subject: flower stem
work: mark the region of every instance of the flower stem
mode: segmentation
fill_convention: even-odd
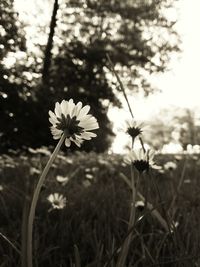
[[[112,62],[110,57],[107,53],[106,55],[110,64],[111,69],[115,76],[119,84],[120,89],[122,92],[126,102],[128,106],[129,111],[133,120],[134,117],[133,112],[130,105],[125,89],[123,85],[122,81],[121,81],[119,76],[115,70],[113,62]],[[145,153],[145,149],[143,141],[141,137],[139,139],[143,150]]]
[[[22,218],[21,235],[21,267],[26,267],[27,265],[27,232],[28,222],[28,218],[30,207],[30,179],[27,179],[25,185],[25,190],[24,205],[22,214]]]
[[[128,226],[128,234],[122,246],[121,252],[117,263],[116,267],[120,267],[125,266],[126,261],[128,253],[132,238],[133,235],[132,234],[134,230],[135,226],[135,215],[136,215],[135,211],[135,207],[137,191],[137,187],[139,179],[139,175],[136,180],[134,176],[133,166],[131,164],[131,183],[130,181],[132,193],[132,198],[130,214]]]
[[[111,67],[111,69],[113,72],[120,86],[120,90],[121,90],[126,101],[129,109],[130,115],[131,113],[131,115],[133,119],[134,117],[129,101],[126,94],[125,89],[122,82],[121,81],[117,73],[114,68],[114,65],[110,58],[108,54],[106,54],[107,57]]]
[[[27,267],[32,267],[33,265],[32,245],[33,225],[33,223],[35,215],[35,211],[39,195],[41,188],[51,166],[56,157],[65,138],[66,137],[65,134],[63,134],[58,143],[52,154],[45,167],[40,177],[35,190],[33,196],[31,204],[29,216],[28,220],[28,224],[27,229],[28,227],[27,234]]]

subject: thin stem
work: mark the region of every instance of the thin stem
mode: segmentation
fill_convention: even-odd
[[[125,265],[126,260],[128,253],[132,237],[132,232],[135,226],[135,206],[137,191],[137,187],[139,179],[139,175],[135,181],[134,173],[132,165],[131,166],[131,181],[132,199],[131,208],[129,220],[128,227],[128,234],[122,246],[122,250],[118,261],[117,263],[117,267],[120,267]]]
[[[151,203],[147,201],[147,208],[152,215],[158,220],[161,225],[165,230],[167,232],[168,232],[168,228],[167,224],[165,220],[160,214],[156,208],[157,207],[154,207]],[[131,187],[131,183],[129,179],[122,173],[120,173],[120,176],[129,187],[130,189]],[[145,201],[145,197],[138,191],[137,190],[137,195],[143,202]]]
[[[119,76],[116,71],[115,71],[113,62],[111,60],[109,55],[107,53],[106,55],[110,64],[111,69],[115,76],[119,84],[120,88],[127,103],[129,111],[133,120],[134,117],[133,112],[130,105],[125,89],[121,81]],[[143,141],[141,137],[139,137],[140,142],[143,150],[145,153],[145,149]]]
[[[21,254],[21,253],[20,249],[17,248],[14,244],[14,243],[9,240],[5,235],[0,232],[0,237],[1,237],[16,251],[20,256]]]
[[[145,212],[147,209],[148,198],[149,188],[149,183],[148,179],[146,179],[144,185],[144,206]],[[140,175],[144,178],[145,178],[142,174]]]
[[[111,68],[111,69],[115,75],[120,86],[120,88],[123,94],[128,106],[130,113],[133,119],[134,117],[134,116],[129,102],[126,94],[125,89],[117,73],[114,68],[114,66],[108,54],[106,55],[110,64]]]
[[[35,211],[39,195],[40,192],[45,179],[52,164],[56,157],[65,138],[66,137],[65,134],[63,134],[58,143],[55,149],[45,167],[39,179],[38,183],[34,192],[33,198],[31,204],[29,216],[28,221],[27,241],[27,267],[32,267],[33,265],[32,244],[33,224],[34,219],[35,215]]]
[[[27,265],[27,232],[28,222],[28,218],[30,207],[30,182],[29,177],[26,181],[25,186],[25,191],[24,204],[22,216],[22,220],[21,235],[21,267],[26,267]]]
[[[141,137],[139,137],[140,142],[144,153],[146,152],[143,141]]]

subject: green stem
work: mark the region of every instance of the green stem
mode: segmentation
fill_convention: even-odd
[[[32,267],[33,265],[32,245],[33,224],[33,223],[35,215],[35,211],[39,195],[40,192],[45,179],[51,166],[57,155],[63,142],[66,137],[65,134],[63,134],[58,143],[55,149],[45,167],[39,179],[38,183],[34,192],[33,198],[31,204],[29,216],[28,221],[27,241],[27,267]]]

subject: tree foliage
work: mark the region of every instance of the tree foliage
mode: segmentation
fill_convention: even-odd
[[[92,142],[85,143],[83,149],[88,150],[94,149],[99,152],[103,151],[109,147],[113,138],[112,125],[107,116],[109,105],[112,104],[120,107],[120,102],[116,94],[118,86],[110,71],[106,55],[109,54],[126,88],[132,92],[143,91],[146,95],[154,91],[149,82],[149,76],[153,73],[165,71],[170,55],[178,50],[178,38],[173,26],[175,22],[165,17],[165,10],[171,8],[173,1],[167,0],[149,0],[133,1],[127,0],[123,1],[115,0],[110,1],[102,0],[69,0],[59,2],[56,19],[50,44],[51,50],[48,54],[48,71],[45,75],[45,82],[36,78],[41,76],[43,63],[37,59],[37,55],[27,53],[27,61],[32,60],[32,66],[26,64],[22,65],[15,65],[15,78],[21,77],[22,68],[31,74],[32,79],[23,79],[16,85],[22,88],[23,93],[19,97],[19,88],[14,89],[19,98],[12,102],[9,92],[8,97],[12,103],[17,103],[18,110],[12,112],[14,115],[18,134],[14,133],[15,137],[15,147],[24,145],[29,146],[36,146],[53,144],[48,128],[48,110],[53,108],[55,102],[70,98],[91,105],[91,110],[101,124],[97,139]],[[13,147],[13,132],[5,129],[0,129],[1,133],[8,138],[10,146]],[[24,40],[24,36],[19,31],[23,28],[19,25],[15,30],[10,29],[11,33],[15,35],[18,40]],[[13,25],[20,21],[14,16],[9,16],[13,21]],[[3,117],[8,110],[6,103],[3,108]],[[45,47],[38,44],[41,50],[45,52]],[[47,63],[47,56],[42,60]],[[13,84],[9,81],[7,88]],[[10,127],[14,127],[13,120]],[[4,4],[3,10],[6,6],[6,0]],[[8,8],[12,11],[12,5]],[[18,43],[14,41],[16,47]]]
[[[0,35],[1,33],[0,49],[0,104],[1,124],[0,129],[1,143],[1,147],[5,148],[12,145],[10,143],[12,139],[17,133],[19,127],[18,122],[16,119],[17,112],[22,115],[21,109],[23,111],[25,90],[26,86],[20,78],[20,73],[21,69],[18,65],[17,59],[15,56],[18,52],[25,53],[26,49],[24,32],[21,24],[18,19],[18,14],[14,10],[13,4],[13,0],[2,0],[0,3]],[[15,64],[11,64],[13,60]]]
[[[175,108],[161,110],[155,117],[154,115],[154,120],[149,123],[148,131],[144,133],[145,138],[145,142],[146,142],[157,150],[162,149],[163,146],[171,142],[180,144],[185,151],[188,145],[200,145],[200,119],[197,115],[199,111],[195,112],[190,109],[186,108],[181,108],[173,107]]]
[[[178,135],[178,140],[184,149],[186,149],[188,144],[193,145],[200,144],[200,118],[198,118],[196,112],[193,111],[193,110],[186,108],[185,109],[181,109],[177,110],[175,117],[174,115],[174,119],[175,125],[179,126],[177,128],[179,134]]]

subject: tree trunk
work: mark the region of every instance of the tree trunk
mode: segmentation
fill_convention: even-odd
[[[43,84],[47,84],[49,76],[49,71],[51,63],[51,58],[52,56],[51,52],[53,45],[53,38],[55,30],[56,24],[56,17],[59,6],[58,5],[58,0],[55,0],[52,14],[51,19],[50,26],[50,30],[48,39],[47,44],[45,51],[44,57],[44,61],[42,73],[42,78]]]

